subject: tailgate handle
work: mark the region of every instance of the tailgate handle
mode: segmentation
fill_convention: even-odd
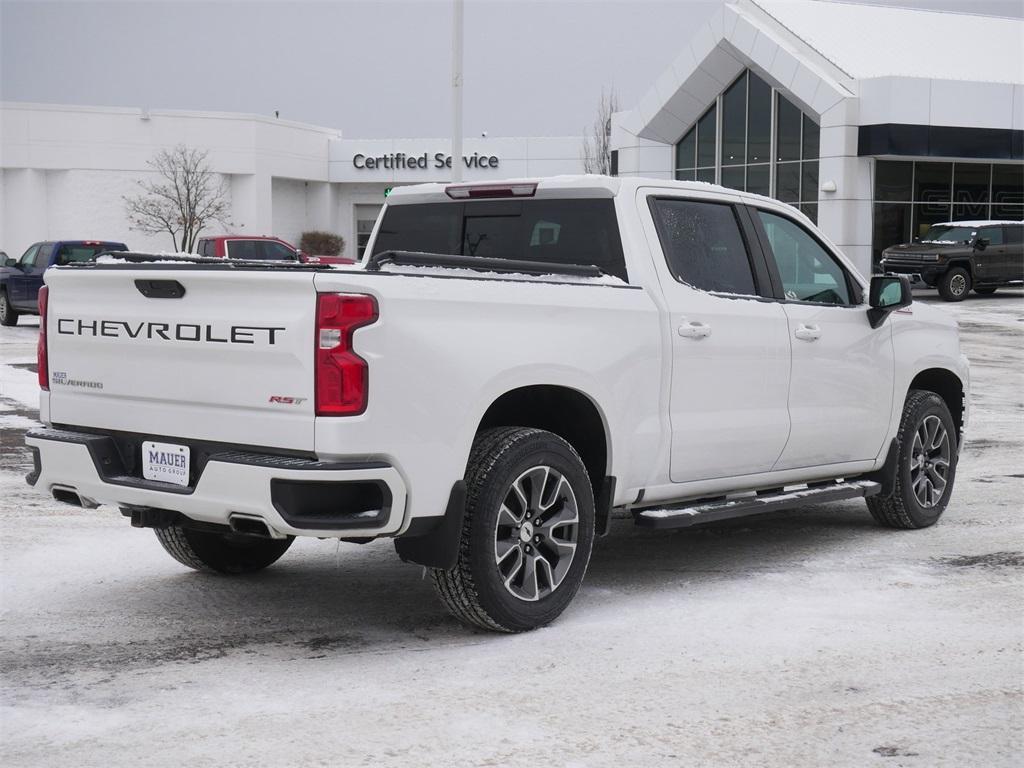
[[[137,279],[134,284],[141,294],[149,298],[172,299],[182,298],[185,294],[185,288],[180,282],[173,280],[149,280]]]

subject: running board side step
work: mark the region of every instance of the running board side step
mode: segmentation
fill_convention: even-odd
[[[865,480],[832,481],[789,487],[768,491],[693,501],[673,506],[634,510],[636,526],[658,529],[682,528],[705,523],[794,508],[800,506],[877,495],[881,490],[881,483]]]

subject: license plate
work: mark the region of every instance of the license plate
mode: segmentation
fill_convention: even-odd
[[[143,477],[148,480],[172,483],[182,486],[187,486],[189,481],[190,451],[188,446],[148,441],[143,441],[142,446],[142,463]]]

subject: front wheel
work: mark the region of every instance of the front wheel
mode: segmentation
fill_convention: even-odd
[[[451,570],[433,569],[432,578],[437,595],[455,617],[469,625],[500,632],[522,632],[545,625],[557,618],[573,599],[583,579],[589,561],[594,535],[595,510],[591,482],[581,459],[572,446],[554,434],[536,429],[508,427],[481,431],[474,442],[466,473],[467,503],[457,563]]]
[[[0,325],[7,326],[15,326],[19,320],[19,315],[10,304],[6,290],[0,291]]]
[[[180,563],[195,570],[216,572],[224,574],[242,574],[256,572],[274,563],[285,553],[292,543],[293,537],[282,539],[270,539],[241,534],[200,531],[179,525],[154,529],[156,536],[167,553]]]
[[[874,496],[867,499],[869,510],[877,522],[888,527],[907,529],[925,528],[936,523],[948,504],[954,483],[958,455],[957,436],[953,420],[944,400],[935,393],[922,390],[911,390],[906,401],[897,436],[897,464],[894,491],[887,497]]]
[[[939,292],[942,298],[947,301],[960,301],[966,298],[972,287],[971,275],[963,267],[953,267],[940,278],[938,285]]]

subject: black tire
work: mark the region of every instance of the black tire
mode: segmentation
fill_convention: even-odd
[[[972,285],[972,280],[968,271],[961,267],[953,267],[945,273],[939,281],[938,286],[940,296],[947,301],[962,301],[970,292]]]
[[[982,295],[990,295],[994,294],[997,290],[997,286],[976,286],[974,289],[975,293]]]
[[[240,534],[199,531],[177,525],[166,527],[154,529],[157,538],[165,550],[177,561],[188,567],[199,571],[214,572],[225,574],[244,574],[262,570],[277,561],[288,550],[294,538],[270,539]]]
[[[10,327],[18,324],[19,315],[10,304],[8,299],[6,290],[0,290],[0,325]]]
[[[952,417],[944,400],[933,392],[921,390],[911,390],[906,400],[897,436],[898,453],[894,491],[889,497],[874,496],[867,499],[868,508],[876,521],[884,526],[903,529],[918,529],[928,527],[936,523],[946,508],[954,486],[958,457],[958,437]],[[944,428],[949,442],[948,468],[945,475],[945,485],[940,497],[929,507],[924,506],[915,491],[912,474],[918,464],[914,455],[915,437],[925,421],[935,416]]]
[[[552,433],[536,429],[507,427],[483,430],[476,436],[466,471],[467,503],[457,563],[452,570],[432,570],[432,580],[439,598],[455,617],[470,626],[507,633],[527,631],[548,624],[560,615],[573,599],[584,577],[593,545],[595,516],[593,490],[583,462],[570,444]],[[530,504],[523,505],[521,531],[501,524],[509,515],[500,511],[515,491],[514,484],[530,488],[533,476],[539,477],[540,511],[532,511]],[[549,549],[552,539],[530,536],[532,516],[535,524],[549,514],[548,522],[538,524],[534,532],[562,530],[561,536],[575,536],[575,548],[557,584],[559,549]],[[575,502],[576,522],[563,526],[550,522],[568,511]],[[498,562],[498,546],[505,546],[514,563]],[[527,562],[532,562],[532,590],[526,583]],[[537,597],[525,598],[512,593],[518,588]],[[571,493],[558,481],[550,480],[559,476],[566,481]],[[520,574],[524,587],[516,586],[516,573]],[[499,570],[502,566],[513,573],[507,577]],[[545,494],[550,501],[547,507],[542,504]],[[506,529],[510,536],[501,538]]]

